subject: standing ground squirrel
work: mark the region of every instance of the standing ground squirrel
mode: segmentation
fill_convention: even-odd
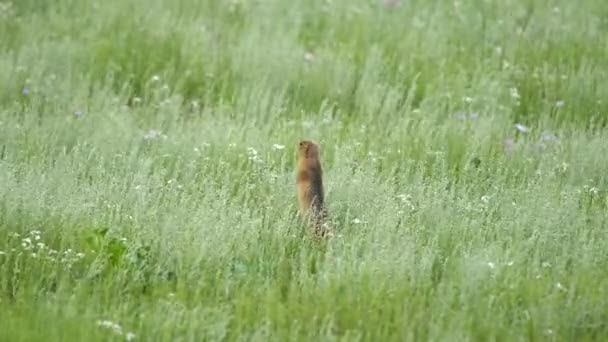
[[[330,232],[327,225],[327,211],[324,200],[323,173],[320,158],[319,146],[311,141],[304,140],[299,142],[298,146],[297,167],[297,177],[296,181],[298,198],[300,213],[304,219],[313,225],[316,236],[329,236]]]

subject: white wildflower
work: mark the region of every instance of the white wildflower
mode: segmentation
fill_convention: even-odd
[[[361,220],[357,218],[353,219],[351,222],[354,224],[360,224],[361,222]]]
[[[513,87],[509,89],[510,95],[513,99],[518,100],[520,99],[520,95],[517,88]]]
[[[309,63],[313,62],[315,58],[315,56],[314,54],[310,52],[306,52],[304,55],[304,60]]]
[[[154,140],[160,138],[166,139],[166,135],[162,134],[162,132],[158,130],[152,129],[151,129],[144,135],[144,139],[147,140]]]
[[[24,249],[28,250],[32,248],[32,243],[30,238],[23,238],[22,241],[21,245]]]
[[[487,262],[488,267],[492,269],[495,269],[496,266],[495,265],[493,262]]]
[[[396,196],[401,200],[401,202],[408,206],[411,210],[414,210],[415,208],[414,204],[412,203],[412,199],[411,195],[407,194],[400,194]]]
[[[151,79],[152,81],[157,82],[161,79],[160,78],[158,75],[153,75]]]
[[[125,338],[127,341],[131,341],[135,339],[136,335],[132,332],[128,332],[125,334]]]
[[[516,123],[518,124],[515,124],[515,128],[520,132],[523,133],[527,133],[531,130],[528,127],[520,123]]]
[[[561,108],[564,107],[565,103],[563,100],[558,100],[560,101],[557,101],[555,105],[557,108]]]
[[[248,155],[248,159],[254,162],[258,163],[262,162],[261,158],[259,158],[257,150],[251,147],[248,147],[247,150]]]
[[[273,144],[273,149],[278,150],[282,150],[286,147],[283,145],[277,144]]]
[[[122,327],[118,324],[108,320],[99,320],[101,321],[97,321],[97,325],[104,328],[112,330],[115,334],[122,335]]]
[[[551,263],[547,262],[542,262],[541,266],[544,268],[550,268],[552,266]]]

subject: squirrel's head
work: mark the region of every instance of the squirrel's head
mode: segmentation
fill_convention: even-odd
[[[298,147],[298,154],[300,157],[309,158],[318,158],[319,156],[319,146],[311,141],[305,140],[303,140],[299,142]]]

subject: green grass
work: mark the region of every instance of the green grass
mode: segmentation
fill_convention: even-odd
[[[335,341],[599,341],[608,334],[608,129],[608,2],[602,0],[404,1],[395,8],[376,0],[146,1],[0,1],[0,341],[124,341],[131,332],[137,341]],[[294,147],[304,137],[321,143],[328,205],[339,235],[328,243],[316,244],[296,218]],[[98,324],[105,319],[121,326],[121,334]]]

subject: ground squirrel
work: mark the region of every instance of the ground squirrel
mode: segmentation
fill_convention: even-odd
[[[297,177],[296,181],[297,191],[300,213],[304,219],[313,225],[315,234],[322,237],[330,235],[327,219],[327,211],[324,200],[323,173],[321,164],[319,146],[311,141],[304,140],[299,142],[297,152]]]

